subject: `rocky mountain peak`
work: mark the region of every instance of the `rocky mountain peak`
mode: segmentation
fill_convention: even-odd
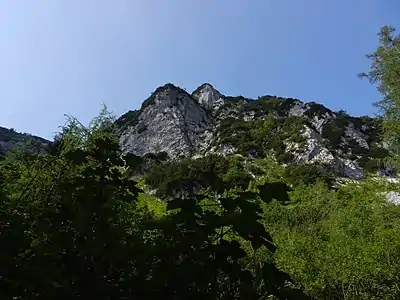
[[[173,101],[179,98],[178,95],[180,95],[183,97],[190,97],[190,94],[189,94],[183,89],[171,83],[168,83],[164,85],[157,88],[142,104],[141,110],[145,109],[147,106],[155,104],[162,105],[173,105],[177,104],[175,102],[171,103],[160,103],[157,101],[164,100],[171,100]]]
[[[215,111],[219,109],[224,102],[224,96],[210,84],[209,83],[205,83],[200,86],[192,93],[192,97],[204,108],[209,111]]]
[[[378,172],[378,160],[388,154],[381,144],[375,120],[369,117],[352,117],[343,112],[334,112],[320,104],[313,102],[303,102],[297,99],[272,96],[262,96],[256,100],[243,97],[224,96],[209,83],[204,83],[191,94],[171,83],[158,88],[143,104],[140,110],[131,111],[122,116],[117,122],[120,129],[120,141],[123,151],[139,155],[158,152],[166,152],[171,159],[186,157],[195,157],[217,152],[223,154],[239,154],[250,157],[274,156],[279,163],[308,163],[321,165],[335,171],[340,176],[358,179],[365,177],[367,171]]]
[[[170,83],[156,89],[147,100],[145,100],[139,111],[131,111],[121,117],[116,123],[121,127],[121,144],[124,151],[141,155],[150,152],[167,152],[171,158],[184,157],[192,155],[196,149],[196,145],[198,141],[198,136],[202,134],[208,126],[209,121],[206,110],[188,93],[184,90]]]
[[[383,174],[395,174],[394,170],[382,167],[380,160],[390,154],[380,139],[379,128],[379,120],[369,117],[352,117],[344,111],[334,112],[319,103],[311,102],[303,102],[297,99],[267,95],[252,99],[241,96],[224,96],[209,83],[202,84],[191,94],[170,82],[157,88],[142,104],[140,109],[128,111],[116,121],[122,151],[140,155],[163,152],[168,155],[169,159],[192,158],[215,153],[224,155],[237,154],[250,159],[255,158],[272,157],[279,163],[286,165],[300,163],[315,164],[334,171],[337,175],[354,179],[364,178],[368,172]],[[0,156],[6,152],[29,141],[33,150],[47,148],[48,141],[0,127]]]

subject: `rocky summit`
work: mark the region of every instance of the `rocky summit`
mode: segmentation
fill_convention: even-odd
[[[170,159],[195,158],[212,153],[227,154],[238,154],[248,157],[273,157],[278,163],[285,164],[302,163],[315,164],[333,172],[338,176],[354,179],[363,179],[368,172],[378,173],[385,176],[391,176],[395,173],[388,167],[383,168],[379,162],[389,154],[379,137],[379,120],[367,116],[359,117],[350,116],[344,111],[335,112],[315,102],[303,102],[297,99],[272,96],[262,96],[257,99],[251,99],[240,96],[235,97],[223,95],[210,84],[202,84],[192,94],[170,83],[156,89],[148,99],[144,101],[140,109],[127,112],[116,121],[123,151],[139,155],[164,152]]]
[[[227,96],[222,94],[210,84],[206,83],[201,85],[191,94],[179,87],[169,83],[156,89],[148,99],[144,101],[140,109],[129,111],[116,120],[116,124],[122,150],[126,153],[132,153],[138,155],[164,153],[169,159],[196,158],[211,154],[231,155],[235,154],[250,158],[270,157],[282,165],[301,163],[314,164],[339,177],[354,179],[362,179],[369,173],[395,177],[395,172],[387,166],[383,167],[380,161],[390,154],[379,137],[379,120],[368,116],[358,117],[349,116],[345,111],[335,112],[315,102],[303,102],[297,99],[280,97],[267,95],[252,99],[241,96]],[[13,130],[0,127],[0,156],[4,156],[6,152],[17,147],[25,147],[36,153],[46,148],[50,142],[44,139],[27,134],[18,133]]]

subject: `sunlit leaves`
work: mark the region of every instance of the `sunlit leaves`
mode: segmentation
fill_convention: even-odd
[[[382,125],[384,140],[389,146],[396,159],[397,164],[400,165],[400,161],[398,157],[400,154],[400,37],[395,35],[395,28],[388,26],[383,26],[379,34],[379,45],[376,51],[366,56],[371,60],[371,66],[369,72],[360,74],[360,76],[368,78],[370,82],[377,85],[377,89],[384,96],[381,100],[376,102],[376,106],[381,110],[383,121]]]

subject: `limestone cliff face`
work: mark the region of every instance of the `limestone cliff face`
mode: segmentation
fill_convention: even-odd
[[[215,113],[224,103],[224,96],[219,92],[211,85],[207,83],[206,83],[197,88],[192,94],[192,96],[197,102],[200,106],[210,112]]]
[[[197,150],[201,135],[211,126],[209,114],[192,96],[183,90],[170,84],[168,84],[158,89],[148,100],[144,103],[133,125],[126,127],[121,134],[121,144],[124,151],[141,155],[150,152],[158,152],[163,151],[167,152],[170,157],[185,157],[193,155]]]
[[[277,139],[281,143],[279,147],[271,148],[271,153],[276,154],[277,150],[289,157],[287,163],[316,163],[327,166],[342,176],[354,179],[360,179],[366,176],[365,168],[374,167],[375,161],[387,153],[378,138],[378,133],[374,119],[367,117],[352,117],[343,112],[334,112],[315,102],[305,103],[296,99],[264,96],[255,100],[242,97],[232,97],[223,95],[210,84],[203,84],[191,94],[182,89],[171,84],[166,84],[155,91],[143,104],[140,110],[128,112],[117,121],[120,134],[120,141],[123,151],[140,155],[157,152],[166,152],[171,159],[202,156],[212,152],[218,152],[224,154],[243,153],[243,148],[251,155],[265,155],[265,144],[269,144],[267,139]],[[258,148],[249,140],[250,134],[257,140],[264,137],[255,135],[255,128],[272,116],[282,123],[275,133],[265,139]],[[230,143],[223,142],[230,139]],[[293,127],[290,122],[297,125]]]

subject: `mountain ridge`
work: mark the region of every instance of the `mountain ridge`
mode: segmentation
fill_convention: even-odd
[[[169,83],[158,88],[143,103],[139,110],[129,111],[117,120],[121,136],[121,144],[123,151],[139,155],[163,151],[172,159],[201,156],[210,153],[232,154],[237,153],[249,156],[265,156],[271,154],[281,163],[316,163],[336,169],[338,175],[355,179],[365,178],[367,170],[384,174],[391,173],[387,169],[378,167],[378,160],[387,156],[388,152],[379,137],[378,120],[369,116],[353,117],[343,111],[335,112],[316,102],[303,102],[298,99],[266,95],[253,99],[242,96],[227,96],[222,94],[209,83],[202,84],[190,94],[183,89]],[[268,120],[270,128],[262,129]]]
[[[371,172],[386,176],[394,176],[394,170],[380,163],[389,153],[379,136],[379,120],[368,116],[355,117],[349,115],[344,111],[335,112],[321,104],[314,102],[304,102],[298,99],[266,95],[254,99],[241,96],[228,96],[221,93],[211,83],[204,83],[190,93],[184,89],[171,83],[167,83],[159,87],[146,99],[142,103],[139,109],[129,111],[118,118],[115,123],[123,152],[142,156],[148,153],[165,152],[170,159],[194,158],[214,153],[223,155],[238,154],[249,158],[271,156],[280,164],[305,163],[318,165],[339,176],[354,179],[361,179]],[[37,137],[15,133],[12,139],[7,138],[7,134],[0,135],[0,151],[4,152],[21,145],[22,140],[34,140],[40,150],[50,141]]]
[[[26,133],[22,133],[18,132],[11,128],[0,127],[0,158],[6,155],[7,152],[12,150],[16,148],[22,147],[32,153],[38,153],[44,150],[49,144],[51,142],[43,138]]]

